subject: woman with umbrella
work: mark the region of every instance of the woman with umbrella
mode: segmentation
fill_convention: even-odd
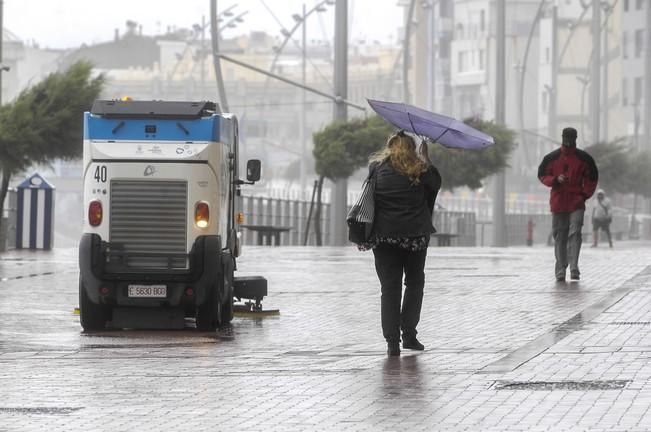
[[[441,176],[429,159],[426,142],[422,142],[418,155],[414,139],[402,130],[389,138],[385,147],[371,156],[369,170],[375,178],[375,216],[372,235],[367,243],[360,247],[364,249],[373,249],[376,270],[381,286],[381,318],[383,334],[388,344],[388,356],[400,356],[400,330],[404,349],[424,350],[424,346],[418,341],[416,328],[420,318],[425,277],[424,268],[430,236],[435,230],[432,224],[432,213],[435,200],[441,185]],[[403,275],[405,287],[404,300],[402,294]]]
[[[376,269],[381,286],[381,317],[383,333],[388,345],[388,355],[400,355],[399,338],[402,329],[403,348],[423,350],[424,346],[418,341],[416,328],[420,318],[424,283],[424,268],[430,236],[435,230],[432,224],[432,214],[435,200],[441,185],[441,176],[429,159],[427,143],[423,140],[417,153],[414,138],[405,134],[404,130],[450,148],[477,150],[494,144],[493,138],[455,119],[406,104],[373,100],[368,99],[368,103],[378,115],[402,131],[390,137],[385,148],[372,155],[369,176],[376,175],[374,226],[369,244],[362,246],[373,249]],[[403,274],[405,286],[405,293],[401,303]]]

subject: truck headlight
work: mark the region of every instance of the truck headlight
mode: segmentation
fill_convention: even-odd
[[[195,203],[195,212],[194,217],[196,226],[201,229],[208,227],[210,218],[209,203],[202,201]]]

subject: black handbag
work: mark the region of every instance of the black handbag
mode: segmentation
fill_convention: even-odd
[[[373,226],[375,209],[374,200],[376,180],[375,174],[376,166],[374,166],[362,186],[362,191],[358,199],[353,205],[348,213],[346,220],[348,227],[348,238],[351,242],[359,245],[369,241]]]

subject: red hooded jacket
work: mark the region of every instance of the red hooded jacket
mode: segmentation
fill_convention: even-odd
[[[571,212],[581,209],[585,209],[585,201],[594,194],[598,181],[598,170],[594,160],[587,152],[573,147],[561,146],[561,148],[551,152],[544,157],[538,169],[538,178],[544,185],[551,187],[550,200],[551,213]],[[564,183],[559,183],[557,179],[562,174],[567,178]]]

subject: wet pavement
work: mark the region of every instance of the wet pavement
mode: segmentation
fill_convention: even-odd
[[[651,430],[651,243],[621,242],[613,248],[584,248],[581,259],[582,281],[555,283],[552,249],[547,247],[494,249],[490,248],[430,248],[426,270],[426,287],[419,337],[426,346],[425,352],[404,351],[400,358],[387,358],[379,321],[379,290],[371,253],[356,252],[355,248],[290,248],[246,247],[238,275],[265,275],[269,281],[269,295],[263,303],[265,309],[280,309],[280,316],[235,317],[231,332],[204,333],[191,329],[175,331],[108,331],[84,335],[73,311],[77,304],[77,250],[60,248],[53,251],[11,251],[0,255],[0,431],[117,431],[232,430],[243,431],[546,430]]]

